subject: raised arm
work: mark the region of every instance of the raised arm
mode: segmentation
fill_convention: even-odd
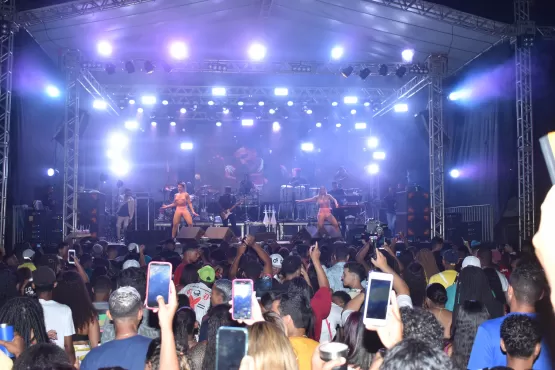
[[[270,256],[266,252],[260,245],[255,242],[250,245],[254,250],[258,256],[263,262],[264,266],[264,271],[263,269],[264,274],[269,276],[273,276],[272,263]]]
[[[410,291],[405,281],[388,265],[387,260],[380,250],[376,248],[376,259],[372,259],[372,263],[382,271],[382,272],[392,274],[393,276],[393,288],[398,296],[401,295],[410,295]]]
[[[240,260],[242,256],[246,251],[248,246],[247,247],[246,240],[241,243],[237,250],[237,254],[230,268],[229,273],[229,279],[232,280],[236,278],[237,273],[239,266]]]
[[[311,247],[310,252],[310,256],[311,260],[316,272],[318,284],[321,288],[325,287],[330,288],[329,281],[325,272],[321,264],[320,259],[321,252],[319,249],[317,241],[314,246]]]
[[[296,200],[297,203],[306,203],[315,202],[317,200],[317,196],[315,196],[313,197],[301,200]]]
[[[167,205],[164,205],[160,208],[163,209],[172,208],[176,207],[175,196],[174,199],[172,203]]]
[[[369,242],[365,242],[365,244],[363,248],[357,253],[356,257],[356,261],[364,266],[367,272],[371,270],[371,266],[365,261],[365,259],[369,251],[372,244],[372,241],[367,241]]]

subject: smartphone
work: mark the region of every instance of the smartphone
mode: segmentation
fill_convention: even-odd
[[[151,262],[148,266],[147,279],[146,302],[146,309],[154,309],[158,308],[157,296],[161,296],[164,298],[164,302],[168,303],[169,298],[170,284],[172,273],[172,264],[168,262]]]
[[[242,358],[247,354],[248,344],[248,332],[246,328],[228,327],[223,326],[218,329],[216,341],[216,370],[239,370]]]
[[[68,263],[71,264],[75,264],[75,257],[76,253],[75,250],[71,249],[69,249],[68,252]]]
[[[390,295],[392,287],[393,275],[385,273],[371,271],[369,274],[365,300],[364,315],[363,321],[365,325],[380,326],[385,326],[387,317]]]
[[[243,320],[248,319],[252,319],[252,307],[253,281],[249,279],[235,279],[232,283],[232,316],[234,320],[242,319]]]
[[[551,132],[544,136],[539,139],[541,149],[545,160],[552,184],[555,185],[555,132]]]

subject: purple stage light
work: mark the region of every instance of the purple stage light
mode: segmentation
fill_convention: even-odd
[[[113,50],[112,46],[109,42],[105,41],[99,41],[97,45],[97,51],[100,55],[105,56],[109,56],[111,55]]]
[[[414,50],[410,49],[406,49],[402,51],[402,57],[403,61],[411,64],[414,56]]]
[[[188,57],[188,51],[187,46],[184,42],[178,41],[177,41],[170,44],[170,55],[174,58],[180,60],[184,59]]]
[[[254,43],[249,47],[248,51],[249,57],[253,60],[258,61],[264,59],[264,58],[266,54],[266,47],[263,45],[259,43]]]

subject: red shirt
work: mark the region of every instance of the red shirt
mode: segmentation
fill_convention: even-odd
[[[181,263],[180,263],[174,272],[174,282],[175,286],[178,286],[180,284],[180,280],[184,267],[188,264],[184,262],[183,262]]]
[[[314,329],[314,337],[310,337],[315,340],[319,341],[321,333],[322,325],[322,321],[326,319],[329,315],[331,311],[332,297],[332,292],[330,288],[322,287],[315,293],[311,300],[311,306],[314,313],[315,318]]]

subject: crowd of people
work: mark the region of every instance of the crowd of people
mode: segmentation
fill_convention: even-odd
[[[555,281],[555,274],[546,262],[555,257],[553,249],[555,216],[555,190],[551,190],[542,209],[542,222],[533,246],[518,248],[476,242],[452,243],[436,238],[429,243],[412,245],[401,234],[398,239],[382,239],[377,243],[367,241],[358,246],[325,239],[313,244],[308,239],[291,244],[256,243],[253,236],[220,245],[183,245],[179,254],[172,239],[148,255],[144,247],[131,242],[124,253],[104,242],[62,243],[53,251],[22,244],[9,254],[3,252],[0,268],[0,323],[13,327],[15,335],[12,341],[0,341],[6,352],[0,351],[0,369],[84,369],[214,370],[218,354],[218,332],[223,327],[247,328],[248,346],[239,368],[243,370],[348,369],[515,369],[552,369],[553,313],[549,283]],[[388,315],[384,327],[364,324],[364,306],[369,271],[380,271],[393,277]],[[174,267],[168,302],[158,297],[159,309],[146,310],[147,268],[149,261],[169,261]],[[252,319],[235,321],[232,317],[232,281],[237,278],[253,280]],[[322,360],[320,347],[329,342],[341,343],[348,348],[344,356],[330,361]],[[68,258],[68,249],[76,250],[76,258]],[[220,363],[218,370],[231,367]]]

